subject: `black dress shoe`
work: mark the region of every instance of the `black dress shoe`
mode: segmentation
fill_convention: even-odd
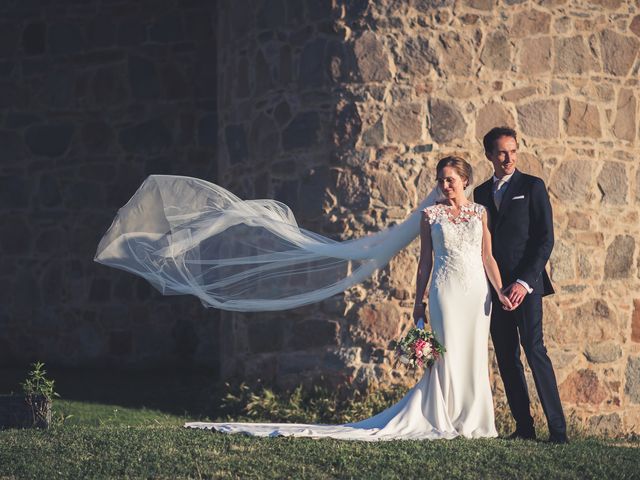
[[[550,435],[549,440],[548,438],[548,443],[557,444],[569,444],[569,441],[566,435]]]
[[[536,436],[535,431],[531,432],[522,432],[517,430],[507,437],[507,439],[514,440],[514,439],[531,440],[536,440]]]

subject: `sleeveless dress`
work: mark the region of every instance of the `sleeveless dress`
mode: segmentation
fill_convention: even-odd
[[[285,436],[371,441],[407,439],[449,439],[459,436],[470,438],[496,437],[494,410],[488,371],[488,343],[491,307],[490,292],[482,261],[482,219],[484,207],[473,202],[462,207],[458,217],[451,217],[449,207],[439,204],[426,208],[421,220],[430,224],[434,261],[429,291],[429,314],[431,326],[436,336],[447,350],[431,369],[426,369],[422,378],[399,402],[374,416],[358,422],[339,425],[270,423],[219,423],[191,422],[184,425],[189,428],[211,429],[226,433],[241,433],[262,437]]]

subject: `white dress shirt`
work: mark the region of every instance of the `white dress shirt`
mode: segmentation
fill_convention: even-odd
[[[493,179],[493,183],[500,182],[498,185],[498,189],[502,188],[506,190],[506,186],[514,174],[510,174],[498,179],[494,174]],[[528,283],[520,279],[517,279],[516,282],[522,285],[527,291],[530,295],[534,290],[528,285]]]

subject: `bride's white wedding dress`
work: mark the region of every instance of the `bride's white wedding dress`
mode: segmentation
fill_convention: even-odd
[[[429,293],[430,320],[433,331],[446,348],[446,353],[431,369],[427,369],[421,379],[398,403],[370,418],[358,422],[338,425],[263,423],[214,423],[196,422],[186,423],[185,427],[217,430],[226,433],[241,433],[263,437],[288,436],[371,441],[406,439],[449,439],[459,436],[470,438],[496,437],[493,405],[488,373],[488,342],[491,306],[490,292],[482,261],[482,218],[485,208],[478,204],[470,203],[462,207],[458,217],[452,217],[447,206],[438,204],[425,208],[421,221],[429,221],[434,253],[434,264]]]

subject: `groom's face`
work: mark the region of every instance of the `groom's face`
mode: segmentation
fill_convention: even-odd
[[[515,170],[517,161],[517,142],[513,137],[507,136],[500,136],[494,143],[494,148],[492,152],[488,152],[486,155],[493,165],[496,178],[501,178],[507,175],[513,174]]]

